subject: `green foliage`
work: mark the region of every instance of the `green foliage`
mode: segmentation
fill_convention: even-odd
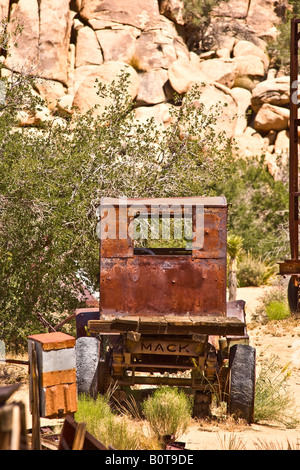
[[[273,355],[269,358],[261,361],[260,370],[256,381],[255,402],[254,418],[255,422],[268,422],[273,421],[281,423],[291,428],[299,424],[299,419],[295,413],[295,400],[289,388],[289,382],[290,372],[288,366],[281,366],[277,356]]]
[[[267,317],[270,321],[273,320],[281,320],[290,316],[290,310],[286,302],[281,302],[276,300],[272,300],[266,307],[266,313]]]
[[[286,286],[281,284],[274,286],[271,290],[266,292],[259,300],[259,304],[256,310],[255,315],[260,322],[263,322],[275,320],[281,320],[290,316],[290,310],[288,304],[286,292]]]
[[[290,41],[291,23],[291,19],[300,17],[300,5],[298,0],[290,0],[279,2],[275,10],[280,18],[280,20],[276,26],[278,33],[275,39],[268,42],[268,52],[271,60],[270,65],[275,68],[279,69],[287,75],[289,75],[290,63]]]
[[[190,399],[183,391],[180,391],[176,388],[166,387],[162,387],[155,390],[155,392],[143,404],[143,412],[150,425],[152,431],[160,441],[163,440],[164,436],[174,436],[175,441],[177,439],[187,430],[191,420],[192,412],[192,407]]]
[[[239,257],[243,249],[243,238],[238,235],[231,233],[229,233],[227,237],[227,253],[229,257],[235,259]]]
[[[184,5],[183,16],[185,24],[185,40],[190,50],[197,49],[202,51],[209,50],[216,37],[216,27],[211,28],[212,24],[212,13],[214,9],[220,3],[216,0],[184,0],[183,5]]]
[[[263,158],[259,160],[255,158],[247,160],[240,159],[232,163],[232,171],[225,182],[220,182],[214,186],[215,193],[226,196],[227,201],[230,205],[228,215],[228,228],[230,232],[237,234],[243,238],[243,244],[245,252],[251,252],[253,257],[277,261],[287,256],[289,252],[288,229],[288,185],[285,179],[276,182],[268,171]]]
[[[2,81],[6,88],[6,100],[0,109],[0,233],[0,316],[1,338],[17,347],[26,346],[28,333],[43,331],[44,326],[40,322],[41,317],[53,324],[53,313],[60,318],[82,305],[82,277],[90,290],[97,290],[99,279],[99,240],[96,233],[97,211],[102,196],[152,197],[157,196],[186,196],[211,194],[212,184],[225,179],[231,165],[231,148],[223,133],[215,134],[215,123],[219,110],[218,104],[207,111],[198,102],[199,90],[195,88],[184,98],[182,105],[174,107],[173,124],[166,129],[159,128],[152,118],[142,124],[134,119],[134,104],[126,92],[128,79],[126,71],[108,87],[98,85],[100,95],[107,104],[104,114],[95,117],[92,110],[83,115],[75,112],[72,118],[46,121],[38,130],[18,126],[18,110],[24,109],[34,113],[41,103],[32,91],[35,80],[23,76],[17,80],[14,72],[11,78]]]
[[[99,395],[94,399],[85,395],[79,395],[78,402],[78,409],[75,415],[76,422],[85,422],[87,426],[87,431],[107,447],[110,446],[117,450],[148,450],[157,448],[157,442],[152,439],[147,438],[146,436],[136,424],[135,421],[125,416],[119,416],[113,412],[109,404],[109,398],[105,395]]]
[[[238,281],[239,287],[259,286],[268,284],[272,279],[277,271],[277,266],[273,263],[271,263],[255,257],[250,253],[248,252],[241,257],[238,266]]]

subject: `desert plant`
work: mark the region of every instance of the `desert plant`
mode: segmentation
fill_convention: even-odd
[[[281,320],[290,316],[290,310],[286,302],[285,301],[271,300],[266,307],[266,313],[268,320],[272,321],[273,320]]]
[[[238,281],[240,287],[259,286],[268,284],[274,276],[276,272],[277,267],[274,262],[269,262],[257,257],[253,256],[251,252],[248,252],[242,256],[238,265]]]
[[[275,10],[281,21],[278,21],[276,25],[278,32],[274,39],[268,41],[268,51],[270,58],[270,66],[279,69],[285,74],[289,74],[290,66],[290,24],[292,18],[299,18],[300,14],[300,6],[298,0],[281,0],[276,3]]]
[[[286,292],[286,288],[282,285],[274,285],[271,290],[264,293],[264,295],[259,298],[259,303],[256,309],[255,315],[254,317],[261,322],[264,322],[274,320],[280,320],[288,317],[290,314]]]
[[[75,418],[77,422],[86,422],[87,426],[87,430],[93,435],[96,434],[99,422],[105,420],[110,419],[112,414],[108,399],[109,398],[103,395],[99,395],[94,399],[89,396],[84,394],[80,394],[78,398],[78,408],[75,414]]]
[[[87,426],[88,431],[107,447],[110,446],[118,450],[150,450],[159,449],[159,445],[156,439],[148,436],[142,431],[140,422],[130,419],[129,416],[119,415],[111,409],[108,395],[99,395],[94,399],[84,394],[80,394],[78,400],[78,409],[75,415],[76,422],[85,422]]]
[[[178,439],[188,428],[191,421],[192,411],[192,404],[190,399],[183,391],[179,391],[177,388],[165,387],[158,387],[155,391],[143,404],[143,412],[149,423],[151,430],[161,443],[165,436],[172,436],[173,439]]]
[[[228,283],[229,297],[229,301],[236,300],[237,286],[237,265],[238,259],[241,254],[243,247],[243,240],[240,236],[233,234],[229,234],[227,240],[228,267]]]
[[[279,363],[279,359],[275,354],[270,357],[263,360],[260,365],[260,370],[256,382],[255,403],[254,418],[255,422],[271,422],[269,421],[279,422],[289,427],[294,427],[300,422],[295,411],[295,404],[294,397],[291,393],[288,386],[288,382],[290,375],[289,365],[283,366]]]

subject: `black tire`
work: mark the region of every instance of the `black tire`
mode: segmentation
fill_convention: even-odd
[[[295,281],[294,276],[291,276],[288,286],[288,299],[289,307],[292,313],[299,313],[300,309],[299,308],[299,288],[296,284],[295,286]]]
[[[253,422],[254,412],[255,390],[256,351],[255,348],[248,345],[241,344],[237,344],[230,347],[229,365],[230,369],[229,392],[229,404],[228,408],[229,414],[245,420],[249,423]]]

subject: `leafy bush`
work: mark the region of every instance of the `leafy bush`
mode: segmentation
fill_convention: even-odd
[[[290,68],[290,30],[291,18],[300,18],[300,5],[298,0],[287,0],[289,1],[276,2],[275,6],[275,10],[281,21],[278,22],[276,26],[278,33],[274,39],[268,42],[268,51],[270,58],[270,66],[279,69],[288,76]]]
[[[269,264],[260,259],[255,258],[251,253],[248,253],[241,258],[238,267],[238,282],[240,287],[259,286],[263,285],[268,284],[274,275],[276,271],[277,267],[273,264]]]
[[[266,314],[268,319],[271,320],[281,320],[290,316],[290,310],[286,302],[282,302],[274,300],[272,300],[266,307]]]
[[[268,171],[263,159],[251,158],[245,160],[241,158],[232,164],[232,171],[225,181],[218,182],[213,188],[217,195],[224,195],[230,205],[228,213],[228,230],[242,237],[244,252],[251,252],[254,257],[277,261],[289,255],[288,224],[288,186],[286,177],[279,181],[275,181]]]
[[[260,322],[275,320],[281,320],[288,317],[290,314],[290,310],[288,304],[287,296],[287,292],[286,285],[279,284],[274,286],[270,291],[265,293],[259,300],[259,304],[256,309],[255,316]]]
[[[198,101],[200,90],[195,88],[183,97],[180,106],[174,106],[169,128],[160,128],[152,118],[142,123],[135,118],[135,104],[127,93],[128,77],[126,66],[123,74],[109,86],[98,84],[99,97],[108,103],[102,115],[95,115],[93,108],[85,114],[74,112],[71,117],[58,118],[54,115],[37,130],[18,126],[18,112],[22,109],[34,113],[38,104],[33,91],[34,81],[24,74],[0,79],[6,90],[6,102],[0,106],[0,339],[19,347],[26,347],[28,333],[43,332],[46,323],[56,324],[76,308],[84,305],[83,277],[88,290],[94,292],[99,290],[99,239],[97,233],[97,211],[102,197],[168,197],[212,194],[211,185],[227,177],[232,163],[231,147],[223,132],[217,134],[215,123],[218,104],[207,111]]]
[[[161,442],[165,436],[173,436],[175,440],[183,434],[187,429],[190,423],[192,414],[192,405],[190,400],[184,392],[177,389],[168,387],[161,387],[156,390],[153,395],[146,400],[143,405],[143,412],[149,423],[151,430]]]

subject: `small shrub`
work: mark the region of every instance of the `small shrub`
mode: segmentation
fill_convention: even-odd
[[[262,421],[273,421],[281,423],[290,428],[295,427],[299,424],[299,420],[294,412],[295,404],[294,398],[288,387],[288,382],[290,375],[290,371],[288,370],[288,366],[282,366],[279,364],[277,356],[272,355],[271,357],[266,359],[262,362],[259,374],[256,381],[255,403],[254,418],[255,422]]]
[[[98,395],[95,400],[88,395],[80,394],[78,398],[78,409],[75,415],[75,420],[78,422],[85,422],[87,425],[87,429],[92,435],[96,435],[98,423],[106,419],[111,417],[112,412],[107,397],[102,395]]]
[[[290,316],[290,310],[288,304],[286,290],[285,286],[278,285],[273,288],[268,292],[265,293],[259,300],[260,302],[256,310],[255,316],[258,321],[262,322],[277,320],[281,320]]]
[[[145,433],[141,431],[140,423],[125,416],[119,416],[111,410],[108,396],[99,395],[94,399],[85,395],[80,395],[78,401],[78,410],[75,415],[76,422],[85,422],[87,426],[87,430],[91,434],[103,444],[107,447],[111,446],[117,450],[150,450],[159,449],[159,445],[155,439],[148,438]]]
[[[272,300],[266,307],[266,314],[268,319],[271,320],[281,320],[288,317],[290,314],[290,310],[286,302],[281,302],[276,300]]]
[[[276,266],[260,259],[255,258],[251,253],[248,253],[241,258],[238,267],[238,282],[240,287],[260,286],[268,284],[273,277],[276,271]]]
[[[164,436],[172,436],[176,440],[186,431],[190,423],[192,414],[192,403],[185,393],[175,388],[165,387],[161,387],[156,390],[153,395],[148,398],[143,404],[143,412],[149,423],[151,429],[155,436],[161,441],[163,440]]]

